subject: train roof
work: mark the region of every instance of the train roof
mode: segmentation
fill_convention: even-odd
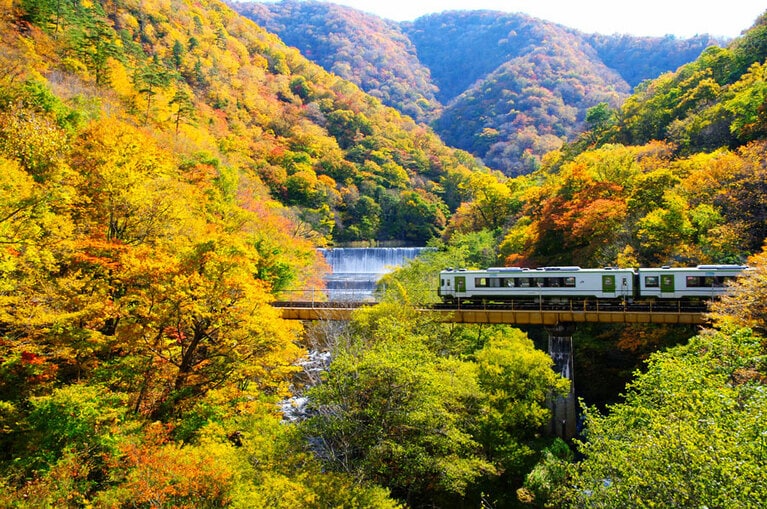
[[[689,271],[740,271],[750,268],[746,265],[722,264],[706,264],[702,265],[698,265],[694,267],[678,267],[666,266],[650,268],[640,268],[639,271],[674,271],[678,272]]]
[[[446,268],[441,272],[466,272],[475,274],[480,273],[530,273],[553,272],[593,272],[616,271],[630,271],[634,273],[635,269],[615,267],[591,268],[582,268],[578,266],[550,266],[548,267],[533,268],[519,267],[489,267],[485,269],[471,270],[463,268],[456,269],[451,267]],[[697,271],[741,271],[749,269],[748,265],[725,264],[703,264],[692,267],[674,267],[670,266],[652,267],[645,267],[637,269],[639,272],[654,271],[668,271],[681,272],[688,271],[692,272]]]
[[[614,267],[592,268],[582,268],[578,266],[550,266],[546,267],[535,268],[515,267],[490,267],[486,269],[470,270],[463,268],[456,269],[449,267],[443,270],[443,272],[465,272],[474,274],[481,273],[527,273],[556,272],[593,272],[616,271],[633,271],[633,269]]]

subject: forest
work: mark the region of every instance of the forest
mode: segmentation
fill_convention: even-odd
[[[767,444],[763,426],[767,377],[767,286],[765,157],[767,146],[767,16],[726,46],[712,46],[688,64],[640,85],[623,102],[592,105],[585,115],[586,130],[543,156],[534,172],[510,177],[444,142],[434,131],[319,66],[259,26],[216,0],[0,0],[0,507],[276,508],[761,507],[767,499]],[[583,395],[584,429],[576,440],[567,442],[546,435],[549,399],[570,389],[529,329],[440,323],[416,310],[444,267],[564,264],[588,266],[747,262],[755,268],[709,309],[709,326],[697,331],[648,326],[582,328],[575,339],[585,373],[605,379]],[[327,267],[316,248],[344,242],[385,240],[433,246],[429,253],[386,277],[376,305],[360,309],[349,323],[284,321],[272,303],[284,289],[321,290]],[[285,420],[284,404],[297,395],[309,401],[306,416]],[[307,369],[310,351],[330,354],[321,370]],[[600,357],[610,358],[613,372],[600,372]]]

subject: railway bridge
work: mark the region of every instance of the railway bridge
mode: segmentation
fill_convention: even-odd
[[[607,302],[585,299],[575,299],[556,303],[524,301],[514,301],[503,303],[488,302],[467,304],[459,302],[452,304],[437,303],[416,305],[420,312],[429,314],[444,322],[556,326],[561,324],[594,323],[645,323],[691,325],[701,325],[705,323],[706,304],[701,302],[687,302],[679,300],[667,302],[652,301],[632,303],[624,302]],[[273,305],[281,309],[283,318],[293,320],[349,320],[353,312],[362,307],[375,304],[375,302],[358,300],[332,301],[301,300],[297,301],[278,301]]]

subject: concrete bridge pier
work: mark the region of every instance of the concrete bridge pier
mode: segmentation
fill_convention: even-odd
[[[572,349],[572,335],[575,330],[575,324],[569,323],[546,327],[549,338],[548,345],[549,354],[553,360],[555,371],[570,381],[570,391],[566,396],[553,399],[550,403],[552,415],[548,430],[550,434],[566,440],[574,437],[576,433],[576,404],[574,388],[574,373]]]

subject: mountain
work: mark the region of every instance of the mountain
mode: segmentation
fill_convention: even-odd
[[[627,83],[600,60],[595,50],[578,34],[549,23],[537,22],[529,18],[506,18],[506,22],[518,22],[513,29],[506,23],[505,28],[515,35],[506,38],[506,60],[451,101],[433,126],[448,144],[461,147],[479,156],[493,167],[502,168],[506,174],[530,173],[538,166],[540,155],[559,148],[565,140],[571,139],[583,128],[586,111],[602,102],[616,108],[630,91]],[[444,26],[464,27],[472,23],[484,26],[497,18],[497,12],[471,12],[449,15],[452,25],[443,18],[419,20],[426,26]],[[473,47],[468,43],[458,45],[464,49]],[[465,55],[467,61],[478,61]],[[467,30],[469,34],[478,32]]]
[[[422,17],[403,27],[417,48],[420,60],[431,69],[433,79],[443,92],[437,97],[446,102],[442,115],[433,121],[434,129],[448,144],[470,151],[490,166],[511,175],[528,173],[538,167],[542,155],[572,139],[586,127],[585,119],[588,109],[602,102],[616,108],[630,93],[632,85],[678,67],[696,57],[706,47],[719,41],[706,36],[685,40],[670,38],[647,38],[589,35],[552,23],[519,14],[509,14],[490,11],[454,11]]]
[[[422,122],[429,122],[448,144],[472,152],[488,165],[509,174],[528,173],[540,164],[540,155],[567,142],[584,129],[587,110],[603,101],[615,108],[634,86],[695,59],[705,47],[722,42],[704,35],[685,40],[611,35],[587,34],[525,15],[486,11],[453,11],[425,16],[412,22],[395,23],[352,9],[325,2],[303,1],[284,1],[276,3],[234,3],[234,8],[276,34],[327,69],[346,77],[383,101]]]

